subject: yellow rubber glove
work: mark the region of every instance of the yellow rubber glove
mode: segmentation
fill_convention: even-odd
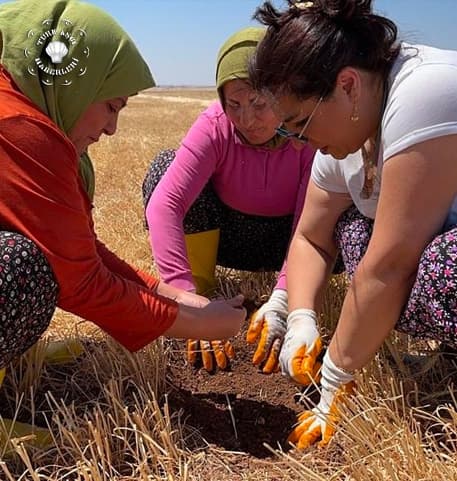
[[[285,335],[284,342],[279,357],[279,361],[283,375],[287,376],[297,383],[305,386],[317,381],[319,377],[320,364],[317,359],[322,349],[322,341],[317,326],[317,315],[313,310],[300,308],[293,311],[287,316],[287,330]]]
[[[201,359],[203,366],[208,372],[212,372],[216,366],[220,369],[226,369],[229,364],[229,360],[234,359],[235,355],[235,351],[230,341],[215,340],[211,341],[188,339],[187,342],[187,360],[191,365],[195,365],[201,357]]]
[[[339,406],[343,403],[346,398],[354,392],[355,384],[353,380],[353,375],[335,366],[327,351],[324,357],[322,367],[321,388],[321,398],[319,403],[314,409],[305,411],[298,417],[298,424],[291,433],[288,438],[289,442],[296,444],[298,449],[304,449],[319,441],[319,447],[325,446],[331,439],[335,432],[337,424],[340,418],[339,411]]]
[[[286,324],[288,304],[287,291],[280,289],[275,289],[266,303],[251,316],[246,338],[247,343],[252,344],[258,340],[258,344],[252,360],[253,364],[258,366],[263,364],[262,371],[267,374],[279,371],[278,358],[286,330]]]

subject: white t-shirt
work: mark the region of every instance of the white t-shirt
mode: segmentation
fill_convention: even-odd
[[[330,155],[325,155],[320,152],[316,154],[311,175],[314,182],[323,189],[330,192],[349,193],[359,211],[367,217],[374,219],[378,202],[383,163],[393,156],[415,144],[434,138],[457,133],[457,51],[442,50],[426,46],[403,43],[399,55],[394,64],[388,79],[388,94],[382,119],[377,174],[372,195],[367,199],[363,199],[360,194],[364,183],[365,176],[361,151],[351,154],[342,160],[335,159]],[[457,196],[452,205],[448,220],[451,215],[457,219]]]

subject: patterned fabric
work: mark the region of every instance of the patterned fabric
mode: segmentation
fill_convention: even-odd
[[[373,224],[372,220],[362,215],[355,206],[350,208],[342,214],[336,226],[335,233],[335,239],[341,255],[347,275],[352,279],[357,266],[365,253],[372,234]]]
[[[187,213],[184,220],[184,234],[192,234],[209,230],[220,228],[220,241],[217,262],[221,266],[250,271],[277,271],[281,269],[287,250],[292,230],[293,220],[293,215],[272,217],[249,215],[233,209],[222,203],[209,182],[200,194]],[[175,156],[175,150],[166,150],[159,153],[157,157],[153,160],[146,175],[142,188],[144,207],[148,203],[150,196]]]
[[[10,232],[0,231],[0,368],[5,366],[15,357],[22,354],[31,346],[36,343],[49,324],[56,307],[58,292],[58,286],[48,261],[33,242],[19,234]]]
[[[457,347],[457,298],[456,294],[457,278],[456,262],[457,258],[457,226],[452,226],[448,231],[440,234],[429,244],[421,255],[416,278],[407,303],[395,327],[398,330],[420,339],[435,339],[450,345]],[[362,215],[356,208],[352,207],[342,215],[335,229],[335,238],[343,259],[348,274],[351,279],[358,264],[366,251],[372,232],[373,224],[372,220]]]
[[[195,201],[189,210],[184,220],[184,229],[186,234],[191,234],[218,228],[221,224],[222,204],[211,185],[207,184],[199,196]],[[152,162],[146,175],[142,185],[143,203],[145,208],[153,191],[175,157],[175,150],[169,149],[160,152]],[[148,228],[146,219],[145,217],[144,224],[146,229]]]

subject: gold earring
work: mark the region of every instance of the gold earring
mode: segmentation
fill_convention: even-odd
[[[356,103],[354,103],[353,108],[352,115],[351,113],[350,119],[351,121],[356,122],[359,120],[359,116],[358,107]]]

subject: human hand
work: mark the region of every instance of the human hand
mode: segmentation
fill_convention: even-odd
[[[339,408],[346,398],[354,392],[355,386],[353,374],[342,370],[333,363],[327,350],[323,360],[322,368],[321,387],[321,396],[320,401],[316,407],[311,410],[304,411],[298,418],[298,424],[291,433],[288,438],[289,442],[296,444],[298,449],[303,449],[308,447],[320,440],[318,445],[321,447],[327,444],[333,436],[340,417]]]
[[[186,291],[181,289],[179,293],[175,298],[176,302],[185,305],[193,307],[203,307],[209,304],[210,300],[205,297],[192,292]]]
[[[244,297],[241,294],[230,299],[223,299],[211,300],[202,310],[205,320],[205,325],[204,332],[194,338],[204,339],[202,340],[226,339],[236,335],[240,329],[242,324],[246,317],[246,310],[243,306]]]
[[[235,351],[230,341],[215,340],[211,341],[188,339],[187,342],[187,360],[191,365],[195,365],[201,356],[203,366],[208,372],[212,372],[215,368],[215,364],[222,370],[227,368],[229,364],[229,360],[234,359],[235,355]]]
[[[301,385],[308,385],[318,380],[318,375],[320,363],[316,360],[322,349],[322,341],[317,328],[317,318],[316,314],[313,310],[300,308],[293,311],[287,316],[287,328],[282,348],[279,357],[279,362],[281,367],[282,373]]]
[[[258,344],[252,360],[253,364],[257,366],[263,363],[262,371],[267,374],[279,371],[278,358],[286,330],[286,322],[288,311],[288,302],[287,291],[280,289],[275,289],[268,300],[262,307],[252,314],[246,337],[247,343],[252,344],[258,340]]]
[[[178,304],[178,310],[174,323],[162,334],[166,336],[185,339],[201,339],[210,341],[216,339],[227,339],[237,334],[246,316],[246,311],[243,307],[243,296],[239,295],[231,299],[209,301],[202,307],[195,307],[183,304]]]

